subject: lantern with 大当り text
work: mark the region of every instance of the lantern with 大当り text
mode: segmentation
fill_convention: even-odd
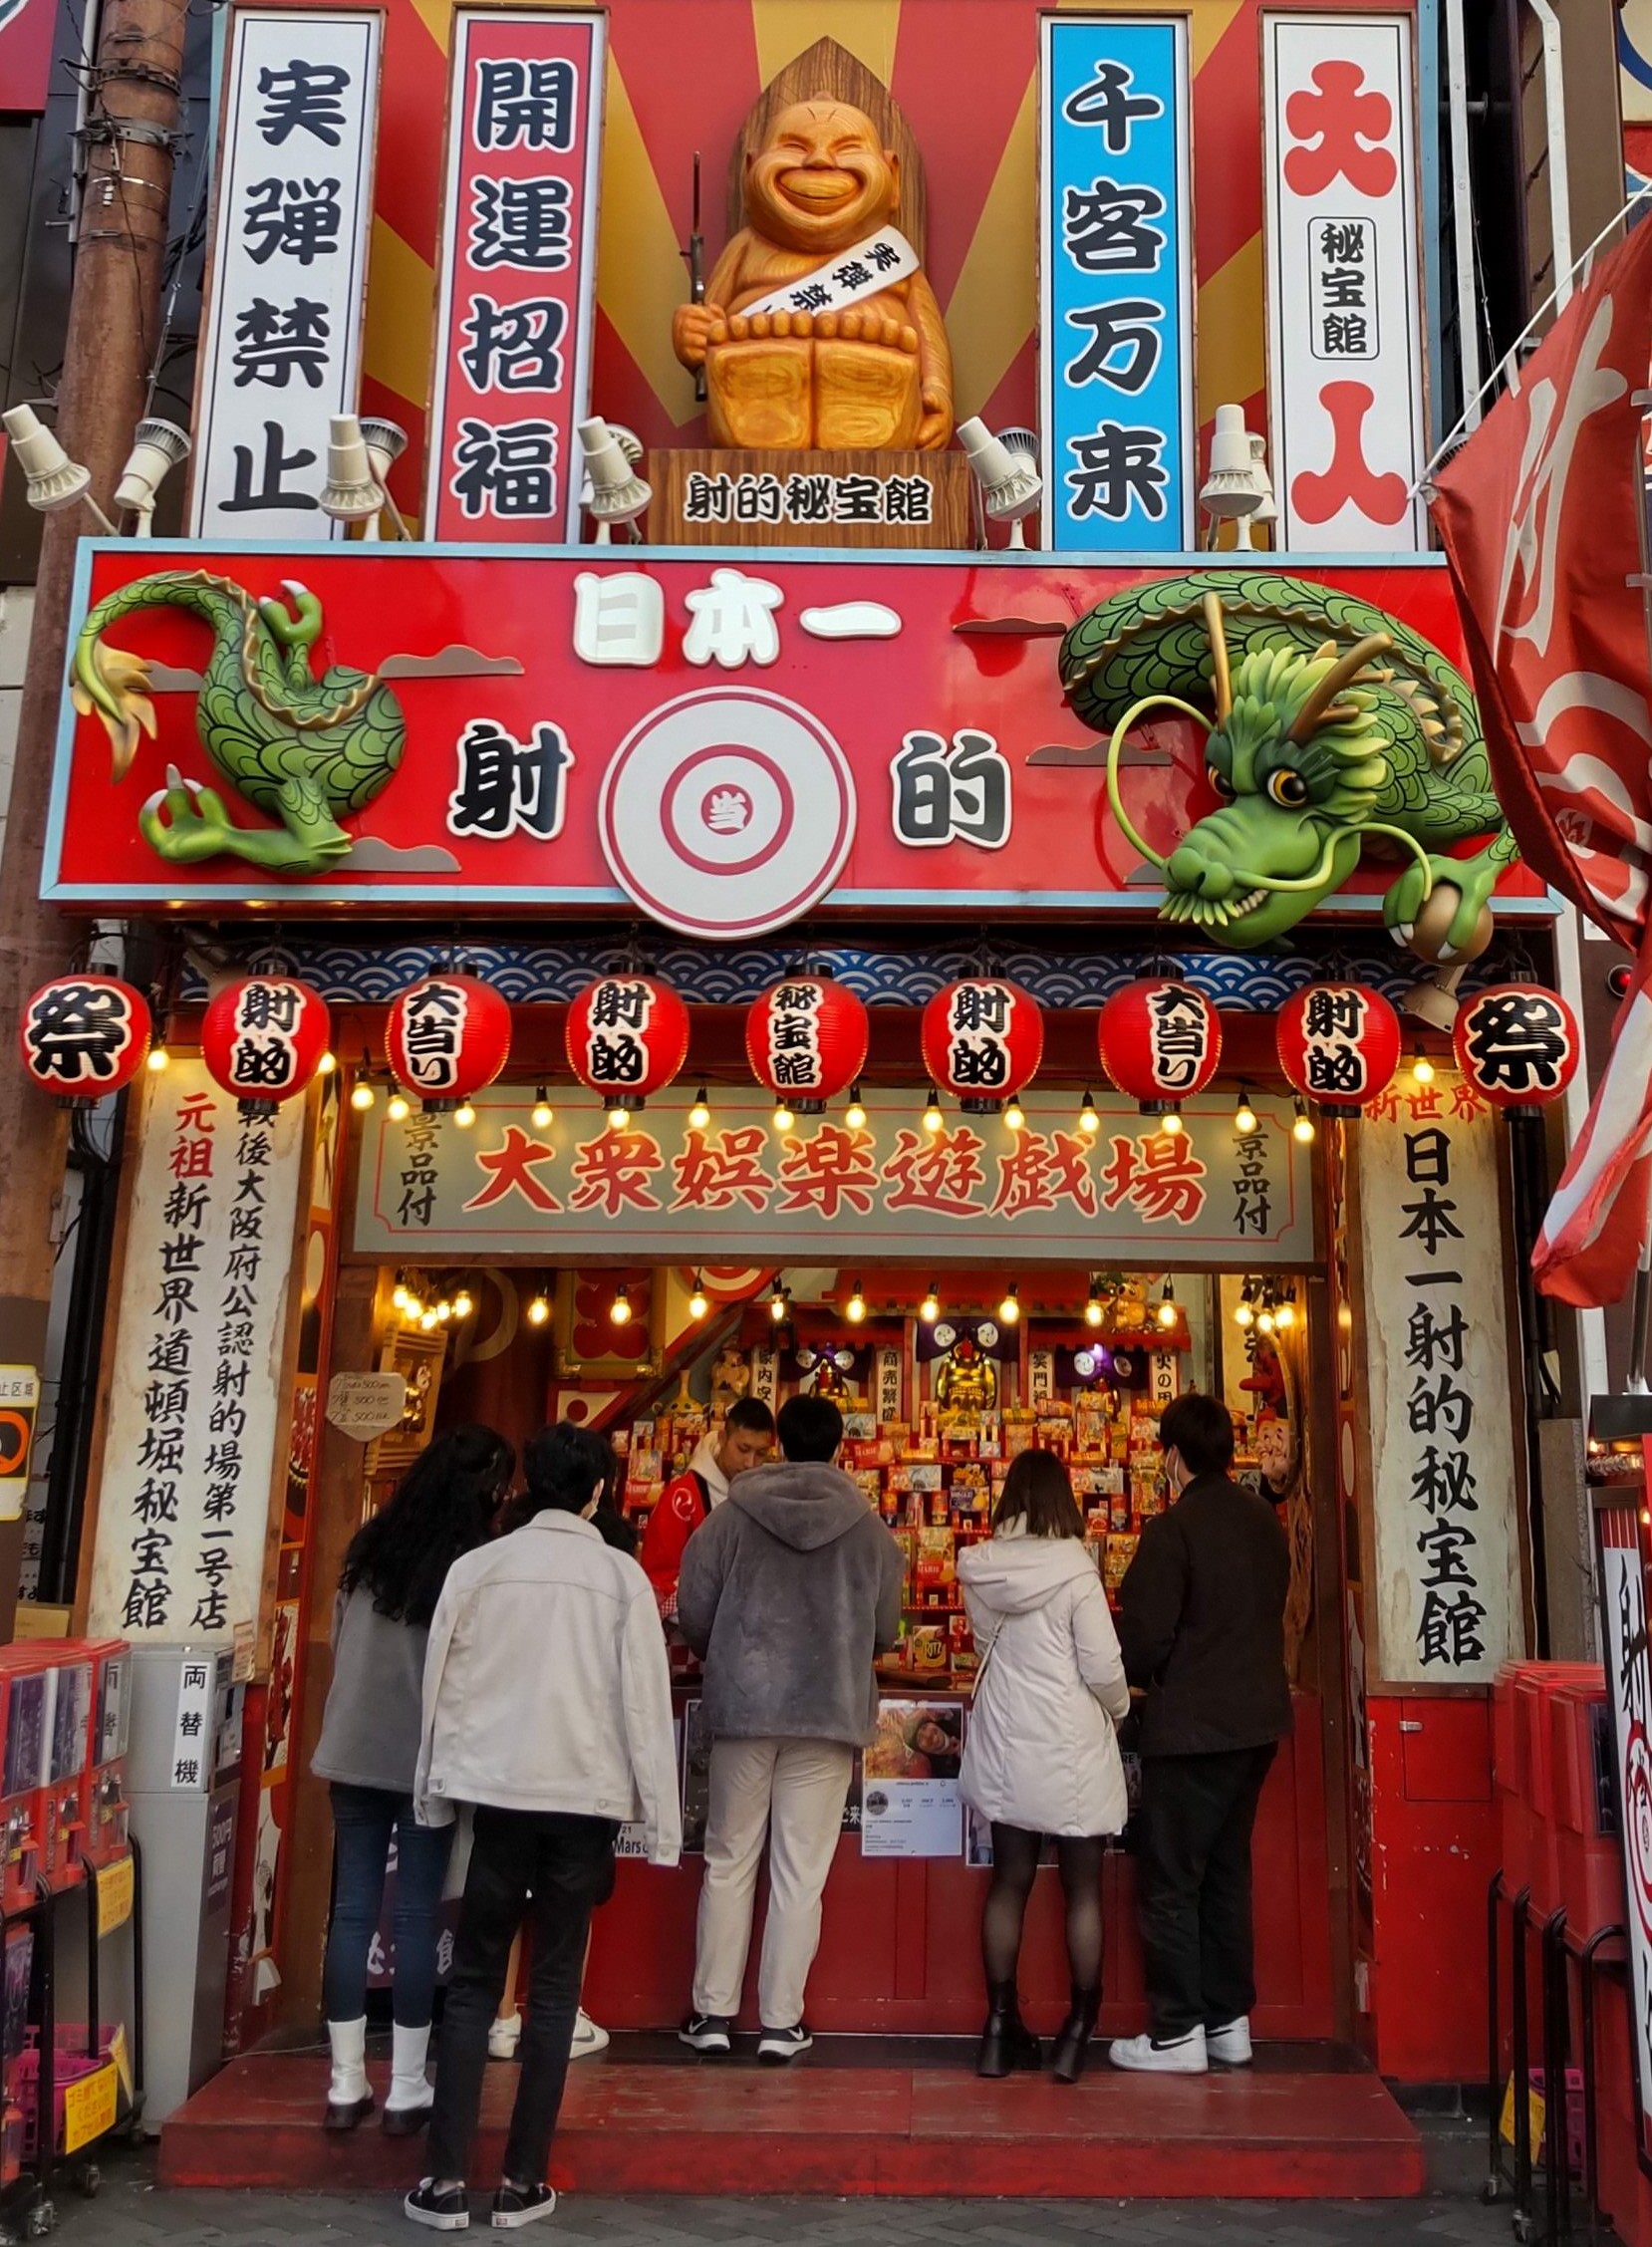
[[[870,1039],[866,1006],[852,990],[826,977],[798,976],[781,981],[753,1000],[746,1017],[745,1043],[748,1060],[756,1079],[780,1102],[798,1114],[817,1114],[858,1079],[865,1064]]]
[[[1355,1112],[1385,1090],[1399,1066],[1403,1035],[1396,1010],[1380,992],[1354,984],[1332,983],[1311,984],[1291,996],[1279,1010],[1275,1043],[1282,1072],[1295,1092],[1329,1109]]]
[[[23,1009],[18,1035],[23,1065],[37,1087],[60,1100],[84,1106],[123,1089],[140,1069],[148,1051],[152,1026],[149,1004],[140,990],[118,979],[90,973],[56,979],[35,991]]]
[[[1534,983],[1506,983],[1477,991],[1460,1005],[1452,1034],[1456,1061],[1464,1076],[1487,1101],[1510,1112],[1529,1112],[1562,1096],[1575,1073],[1582,1053],[1576,1016],[1556,992]]]
[[[633,1112],[674,1080],[687,1058],[689,1030],[688,1009],[679,995],[659,981],[642,975],[623,974],[607,977],[590,985],[570,1006],[565,1036],[569,1066],[579,1082],[601,1095],[611,1115]]]
[[[511,1023],[508,1002],[487,983],[467,974],[444,974],[427,977],[398,994],[388,1012],[385,1050],[392,1073],[406,1089],[418,1095],[426,1112],[440,1113],[450,1110],[499,1076],[509,1053]]]
[[[1175,1115],[1185,1100],[1206,1089],[1216,1074],[1223,1046],[1220,1018],[1208,999],[1195,988],[1174,980],[1149,978],[1132,982],[1105,1002],[1098,1021],[1098,1051],[1104,1069],[1118,1090],[1137,1101],[1144,1114]]]
[[[243,1117],[271,1114],[280,1102],[301,1095],[318,1072],[330,1042],[330,1015],[325,1001],[311,985],[291,978],[252,976],[234,980],[213,995],[203,1018],[201,1036],[203,1061],[217,1085],[237,1097]]]
[[[932,1084],[958,1098],[965,1114],[993,1114],[1032,1080],[1042,1058],[1044,1030],[1039,1002],[1014,983],[1000,979],[970,979],[950,983],[931,999],[923,1012],[921,1039],[924,1061]]]

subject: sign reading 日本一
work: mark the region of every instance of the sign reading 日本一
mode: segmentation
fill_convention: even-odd
[[[774,1131],[771,1102],[751,1092],[722,1095],[704,1129],[689,1128],[690,1096],[680,1087],[650,1100],[624,1130],[611,1130],[596,1102],[559,1101],[551,1125],[533,1125],[531,1087],[499,1085],[475,1096],[476,1123],[461,1131],[448,1117],[369,1118],[354,1241],[360,1251],[527,1257],[642,1254],[697,1258],[709,1248],[766,1263],[826,1255],[862,1230],[875,1231],[881,1254],[946,1260],[1015,1253],[1021,1260],[1153,1258],[1185,1267],[1256,1261],[1307,1263],[1314,1251],[1308,1151],[1293,1142],[1286,1104],[1257,1099],[1255,1133],[1236,1135],[1231,1102],[1211,1097],[1188,1102],[1185,1133],[1167,1136],[1117,1094],[1098,1100],[1099,1132],[1080,1133],[1069,1096],[1033,1091],[1022,1098],[1027,1128],[1014,1134],[997,1119],[951,1114],[939,1134],[924,1129],[918,1096],[890,1088],[865,1093],[866,1126],[852,1129],[837,1115],[800,1119],[792,1132]]]
[[[195,441],[189,508],[191,536],[321,541],[344,535],[318,505],[326,479],[330,417],[357,412],[383,18],[381,10],[245,9],[232,11],[222,158],[218,173],[194,420]]]
[[[529,9],[460,10],[454,12],[445,211],[440,258],[426,521],[428,536],[452,540],[572,541],[578,538],[582,459],[576,425],[588,414],[605,33],[601,16]]]
[[[1626,1908],[1623,1914],[1631,1982],[1628,2008],[1635,2068],[1635,2099],[1638,2148],[1644,2165],[1652,2158],[1652,1671],[1648,1663],[1645,1542],[1638,1494],[1601,1487],[1594,1492],[1600,1637],[1614,1747],[1615,1804],[1624,1861]]]
[[[1410,489],[1425,456],[1411,22],[1408,15],[1274,14],[1263,18],[1269,392],[1272,408],[1272,468],[1279,509],[1277,545],[1336,552],[1418,550],[1426,547],[1426,508]]]
[[[1192,243],[1186,19],[1064,14],[1043,16],[1040,118],[1041,381],[1044,445],[1044,545],[1059,549],[1175,552],[1194,544]]]
[[[246,1121],[197,1059],[176,1057],[163,1074],[150,1077],[118,1317],[123,1343],[113,1374],[91,1594],[90,1634],[170,1641],[231,1639],[236,1620],[258,1614],[278,1429],[281,1372],[306,1103],[287,1101],[270,1116]]]
[[[1380,1675],[1388,1682],[1487,1684],[1502,1662],[1523,1651],[1510,1372],[1502,1279],[1498,1126],[1488,1110],[1460,1114],[1459,1088],[1439,1078],[1428,1089],[1435,1113],[1365,1119],[1358,1132],[1367,1333]]]

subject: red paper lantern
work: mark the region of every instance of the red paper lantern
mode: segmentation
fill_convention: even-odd
[[[385,1046],[389,1067],[402,1086],[419,1096],[426,1112],[445,1113],[494,1080],[505,1065],[510,1045],[510,1009],[504,998],[487,983],[469,975],[445,974],[425,978],[398,994],[388,1012]]]
[[[1533,983],[1510,983],[1483,988],[1461,1003],[1454,1026],[1453,1043],[1459,1069],[1486,1101],[1513,1112],[1529,1112],[1562,1096],[1576,1072],[1582,1054],[1578,1023],[1568,1003],[1556,992]]]
[[[828,978],[796,977],[774,985],[753,1002],[746,1016],[745,1046],[749,1064],[759,1083],[797,1114],[817,1114],[860,1077],[869,1048],[869,1021],[865,1005],[854,992]]]
[[[308,983],[289,978],[257,976],[236,979],[217,993],[207,1007],[202,1026],[202,1053],[209,1073],[220,1086],[237,1097],[243,1117],[272,1113],[280,1102],[303,1094],[316,1074],[330,1041],[330,1016],[325,1000]]]
[[[1377,990],[1346,983],[1320,983],[1307,986],[1288,999],[1278,1015],[1276,1041],[1280,1067],[1293,1090],[1325,1107],[1355,1112],[1384,1091],[1398,1068],[1402,1049],[1402,1027],[1393,1005]]]
[[[566,1037],[569,1066],[581,1083],[602,1095],[609,1110],[635,1111],[674,1080],[687,1058],[689,1030],[688,1009],[677,993],[662,983],[638,974],[604,978],[587,988],[569,1009]]]
[[[1101,1008],[1098,1027],[1099,1057],[1108,1076],[1121,1092],[1136,1099],[1144,1114],[1169,1114],[1210,1085],[1219,1065],[1222,1046],[1221,1020],[1203,993],[1182,983],[1164,979],[1140,979],[1112,995]]]
[[[965,1113],[993,1114],[1035,1076],[1043,1051],[1043,1018],[1038,1002],[1016,983],[1000,979],[974,979],[953,983],[935,995],[924,1010],[921,1046],[930,1081],[939,1089],[957,1097]]]
[[[152,1027],[150,1009],[142,992],[123,981],[100,974],[57,978],[34,992],[24,1008],[18,1033],[24,1068],[39,1088],[70,1104],[88,1105],[126,1086],[140,1069],[148,1051]]]

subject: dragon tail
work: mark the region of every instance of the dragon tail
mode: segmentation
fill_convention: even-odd
[[[208,624],[217,637],[233,645],[244,635],[253,604],[240,587],[203,571],[157,573],[138,580],[98,602],[86,617],[78,637],[71,670],[71,696],[75,707],[83,716],[96,711],[112,741],[114,778],[119,782],[131,767],[141,733],[156,734],[155,712],[149,697],[150,671],[146,661],[104,642],[103,633],[123,618],[145,609],[172,607],[185,610]]]

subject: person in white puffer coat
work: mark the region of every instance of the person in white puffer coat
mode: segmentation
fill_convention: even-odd
[[[980,1663],[961,1772],[962,1795],[992,1826],[993,1875],[983,1909],[981,1941],[989,2005],[976,2074],[995,2078],[1039,2062],[1039,2045],[1021,2021],[1015,1978],[1023,1919],[1044,1837],[1054,1838],[1064,1894],[1073,2004],[1056,2038],[1052,2073],[1062,2082],[1078,2080],[1099,2011],[1102,1940],[1100,1876],[1106,1837],[1122,1831],[1127,1820],[1127,1793],[1116,1729],[1129,1710],[1129,1687],[1108,1604],[1065,1468],[1052,1454],[1029,1450],[1014,1461],[993,1514],[993,1537],[960,1555],[959,1576]]]

